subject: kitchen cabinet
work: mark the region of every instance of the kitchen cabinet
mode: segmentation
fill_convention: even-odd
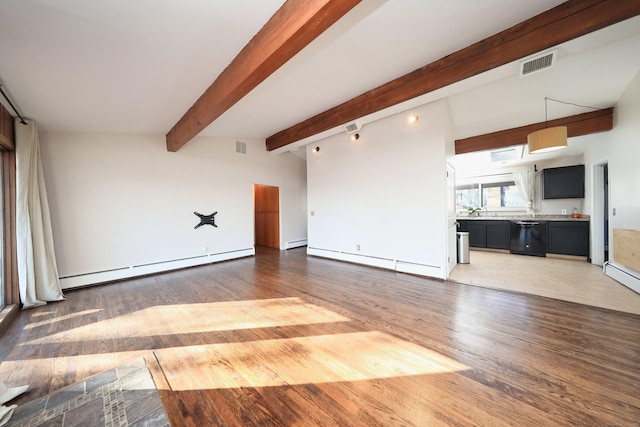
[[[547,253],[581,256],[589,256],[589,221],[549,221],[547,228]]]
[[[543,169],[543,199],[584,198],[585,188],[584,182],[585,170],[585,165],[577,165],[571,166]]]
[[[486,229],[485,225],[480,222],[482,221],[468,221],[467,230],[469,233],[469,247],[486,247]]]
[[[486,247],[496,249],[510,249],[510,221],[492,221],[486,221]]]
[[[510,238],[509,221],[505,220],[457,220],[460,224],[459,231],[465,231],[469,232],[469,246],[479,248],[504,249],[508,250],[510,246]]]

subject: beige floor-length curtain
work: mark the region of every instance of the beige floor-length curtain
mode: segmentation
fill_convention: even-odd
[[[535,185],[536,175],[534,171],[514,171],[513,174],[514,180],[517,187],[526,203],[526,208],[528,214],[534,215],[535,203]]]
[[[58,301],[64,299],[58,276],[48,204],[40,155],[39,141],[36,124],[29,120],[25,126],[17,118],[15,123],[16,167],[16,241],[20,298],[24,308],[46,304],[47,301]]]

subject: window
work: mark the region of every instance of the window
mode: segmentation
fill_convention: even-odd
[[[15,224],[15,162],[13,118],[0,103],[0,306],[19,304],[19,294],[16,265]],[[2,322],[10,320],[5,316]],[[17,312],[13,309],[12,313]]]
[[[4,274],[3,270],[4,266],[4,256],[3,252],[4,246],[4,239],[3,226],[0,226],[0,309],[2,309],[5,305],[5,298],[4,291],[5,287],[4,278]],[[3,185],[0,179],[0,219],[3,218],[3,205],[2,207],[3,201],[2,193]],[[4,162],[0,161],[0,177],[4,176],[2,173],[2,166]],[[0,225],[2,225],[1,223],[2,221],[0,220]]]
[[[470,208],[475,208],[480,207],[479,197],[480,193],[480,186],[477,184],[473,184],[467,185],[456,186],[456,207],[458,210]]]
[[[511,208],[526,207],[526,204],[515,184],[512,180],[511,182],[506,182],[486,184],[481,184],[482,192],[482,206],[488,209],[503,208]]]
[[[526,207],[526,202],[522,197],[514,181],[503,181],[499,182],[479,182],[461,185],[456,186],[456,210],[465,210],[469,208],[485,208],[491,210],[495,210],[509,208],[519,210]]]

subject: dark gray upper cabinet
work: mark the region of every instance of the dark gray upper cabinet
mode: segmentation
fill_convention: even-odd
[[[584,178],[585,174],[585,169],[584,165],[571,166],[554,168],[543,169],[543,199],[550,199],[579,198],[584,198],[585,192]]]

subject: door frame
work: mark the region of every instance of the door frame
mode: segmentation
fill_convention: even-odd
[[[608,158],[595,162],[592,166],[592,186],[591,190],[592,198],[592,205],[590,226],[591,230],[591,243],[590,247],[591,259],[591,263],[596,265],[603,266],[605,261],[605,219],[611,214],[607,211],[605,215],[604,166],[606,165],[610,168]],[[607,194],[608,199],[606,205],[610,207],[610,190]]]

